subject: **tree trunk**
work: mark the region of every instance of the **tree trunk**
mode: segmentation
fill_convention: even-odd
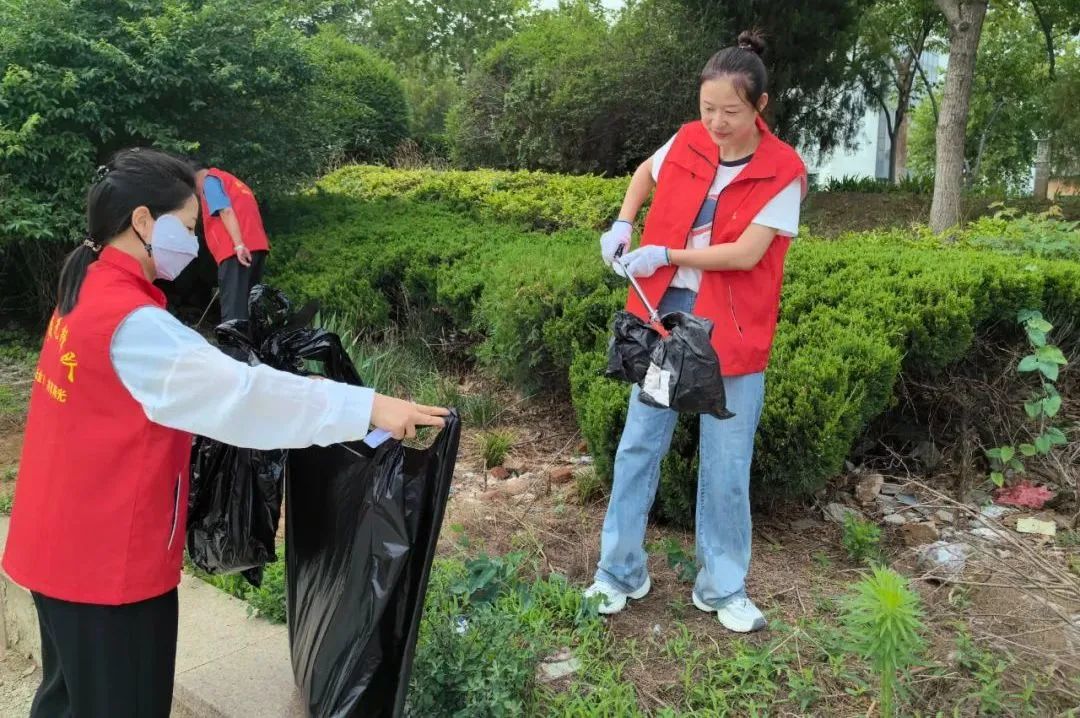
[[[894,173],[895,181],[899,182],[907,178],[908,174],[906,167],[908,155],[908,137],[910,122],[910,116],[905,114],[902,122],[897,130],[894,142],[896,146],[896,150],[894,158]]]
[[[983,22],[987,9],[987,0],[935,0],[948,21],[950,38],[949,59],[936,134],[936,158],[934,191],[930,217],[931,230],[941,232],[959,223],[961,216],[961,202],[963,190],[963,173],[965,153],[965,134],[977,51]]]
[[[1050,141],[1048,137],[1041,137],[1038,141],[1036,153],[1034,179],[1034,196],[1038,199],[1047,199],[1049,190],[1050,168]]]

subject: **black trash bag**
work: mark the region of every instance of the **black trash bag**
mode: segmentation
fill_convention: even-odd
[[[609,341],[608,352],[608,363],[605,373],[607,377],[632,383],[638,383],[644,378],[649,365],[653,347],[660,338],[659,333],[646,322],[630,312],[620,310],[615,315],[612,326],[613,335]]]
[[[195,437],[191,458],[191,483],[187,529],[187,551],[194,565],[211,574],[241,573],[250,584],[261,586],[263,565],[276,560],[276,536],[280,515],[287,452],[283,450],[264,451],[234,447],[205,437]],[[278,369],[298,371],[307,357],[316,358],[329,354],[337,356],[333,347],[340,347],[339,338],[324,331],[306,328],[315,312],[316,305],[312,304],[295,313],[286,297],[279,291],[260,285],[252,289],[249,299],[250,321],[230,321],[219,326],[216,331],[220,344],[246,352],[250,364],[266,364]]]
[[[719,359],[711,344],[712,322],[704,318],[681,312],[672,312],[662,318],[661,323],[670,334],[653,344],[648,366],[638,384],[642,388],[638,398],[647,405],[659,408],[667,408],[683,413],[710,414],[719,419],[727,419],[735,415],[726,409],[726,398]]]
[[[309,714],[317,718],[357,716],[375,718],[400,716],[404,706],[427,584],[452,478],[460,436],[460,421],[455,412],[429,448],[420,451],[390,439],[375,449],[361,443],[290,451],[286,484],[286,570],[289,635],[294,673]],[[328,371],[329,378],[346,381],[349,377]]]
[[[263,566],[276,560],[275,539],[280,513],[286,454],[284,450],[263,451],[239,448],[197,436],[193,444],[187,534],[187,550],[193,565],[211,574],[241,573],[250,584],[257,587],[262,583]]]

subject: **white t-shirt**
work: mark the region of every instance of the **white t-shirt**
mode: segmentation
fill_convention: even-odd
[[[701,249],[709,247],[711,243],[713,218],[721,191],[732,182],[750,161],[752,155],[739,160],[721,162],[707,196],[687,238],[686,248],[691,249]],[[781,235],[791,237],[797,236],[802,196],[802,181],[797,177],[762,208],[751,223],[773,228]],[[699,291],[702,270],[680,266],[670,286]],[[658,180],[661,166],[675,139],[674,136],[652,156],[652,175],[654,182]]]

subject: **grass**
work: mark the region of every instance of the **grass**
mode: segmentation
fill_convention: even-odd
[[[0,429],[21,424],[27,409],[32,380],[37,359],[37,350],[29,336],[20,332],[0,331]]]
[[[481,453],[485,462],[485,468],[494,468],[502,465],[516,438],[512,433],[504,430],[497,430],[483,433],[480,437],[481,445]]]

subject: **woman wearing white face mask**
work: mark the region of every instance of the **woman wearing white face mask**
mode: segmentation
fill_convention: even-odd
[[[177,600],[188,499],[188,467],[192,433],[255,449],[302,447],[362,439],[373,425],[398,437],[414,435],[417,425],[442,426],[447,411],[374,394],[373,390],[305,378],[231,360],[164,310],[164,295],[151,281],[175,278],[199,251],[192,229],[199,211],[192,172],[187,164],[162,152],[144,149],[120,152],[100,174],[86,201],[89,236],[67,259],[61,273],[58,306],[49,323],[33,387],[3,567],[12,578],[33,593],[41,629],[43,678],[30,714],[35,717],[125,718],[168,716],[171,703],[177,631]]]

